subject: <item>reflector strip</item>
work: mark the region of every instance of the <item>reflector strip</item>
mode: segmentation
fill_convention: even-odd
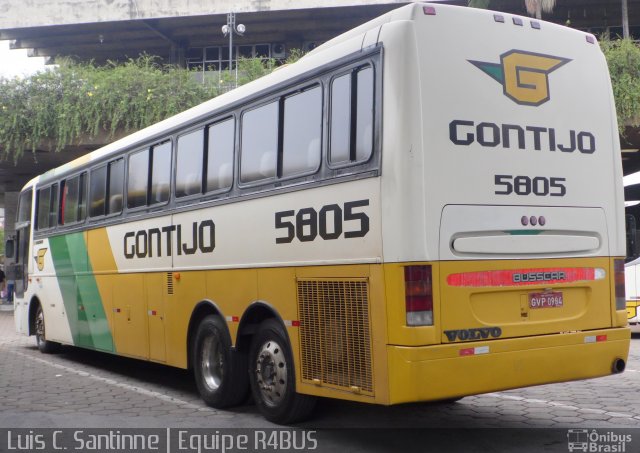
[[[299,327],[300,325],[300,321],[298,320],[285,320],[283,321],[286,327]]]
[[[541,268],[535,269],[498,270],[488,271],[470,272],[453,274],[447,275],[447,285],[455,287],[486,287],[519,286],[562,283],[571,283],[583,281],[591,281],[604,278],[604,273],[602,269],[590,268]]]
[[[607,341],[607,335],[599,335],[597,336],[587,336],[584,338],[584,342],[587,343],[591,343],[602,342]]]
[[[148,310],[148,315],[151,316],[155,316],[157,315],[157,311],[155,310]]]
[[[239,317],[237,316],[226,316],[226,320],[229,322],[239,322]]]
[[[487,354],[491,351],[490,350],[489,346],[484,346],[480,347],[470,348],[460,349],[459,351],[459,355],[462,356],[479,355],[483,354]]]

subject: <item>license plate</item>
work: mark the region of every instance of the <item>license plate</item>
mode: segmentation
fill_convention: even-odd
[[[542,293],[529,293],[529,306],[531,309],[548,308],[563,307],[563,292],[544,292]]]

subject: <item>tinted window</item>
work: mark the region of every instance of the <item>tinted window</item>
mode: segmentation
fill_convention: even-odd
[[[202,193],[202,171],[204,144],[204,130],[198,130],[179,137],[177,142],[176,171],[176,197],[182,197],[198,193]]]
[[[374,86],[373,69],[369,66],[357,72],[357,107],[356,138],[355,142],[356,150],[356,161],[359,162],[368,160],[372,152],[373,134],[373,104]]]
[[[330,161],[333,163],[344,163],[350,161],[350,138],[351,110],[350,106],[351,92],[351,75],[347,74],[333,80],[331,87],[331,98],[330,147]]]
[[[30,189],[21,193],[19,197],[19,202],[17,220],[18,223],[25,222],[30,220],[31,213],[32,195],[33,191]]]
[[[127,208],[133,208],[146,205],[147,199],[148,176],[149,166],[149,151],[145,150],[132,154],[129,158],[127,192]]]
[[[276,101],[246,112],[242,117],[241,160],[241,182],[253,182],[273,178],[276,174],[278,142],[278,102]]]
[[[63,184],[62,212],[63,218],[62,224],[68,224],[84,220],[86,213],[86,181],[85,173],[81,175],[67,179]]]
[[[152,155],[151,192],[150,204],[154,204],[168,201],[170,194],[171,160],[171,141],[152,147]]]
[[[90,186],[90,191],[89,214],[90,217],[102,216],[106,213],[105,206],[106,189],[107,179],[107,165],[91,171]]]
[[[284,125],[283,148],[282,176],[286,176],[310,172],[318,168],[320,161],[322,114],[322,93],[320,87],[316,87],[307,91],[285,98],[284,105]]]
[[[124,159],[119,159],[109,164],[109,188],[108,192],[109,202],[107,208],[107,214],[118,213],[122,211],[123,205],[124,171]]]
[[[374,76],[372,67],[368,66],[336,78],[331,85],[330,151],[330,162],[334,164],[359,163],[368,160],[373,150],[374,88]]]
[[[58,185],[57,183],[52,186],[51,199],[49,214],[49,227],[53,227],[57,226],[58,214],[58,197],[59,193],[58,189]]]
[[[211,125],[208,129],[207,181],[206,192],[229,188],[233,180],[234,129],[234,119],[233,118]]]
[[[45,229],[50,227],[49,222],[50,222],[49,215],[50,206],[51,198],[51,187],[43,189],[38,190],[38,197],[37,204],[38,208],[37,217],[37,229]]]

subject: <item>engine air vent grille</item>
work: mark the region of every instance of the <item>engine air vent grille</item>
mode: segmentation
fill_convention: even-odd
[[[368,281],[364,279],[330,280],[300,279],[297,285],[300,328],[302,379],[330,386],[334,386],[365,394],[373,394],[372,363],[369,312]]]

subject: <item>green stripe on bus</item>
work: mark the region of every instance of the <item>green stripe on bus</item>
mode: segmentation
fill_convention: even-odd
[[[83,233],[75,233],[66,235],[49,238],[53,261],[73,339],[75,345],[109,351],[113,351],[113,340],[95,278],[88,257],[87,248]]]

